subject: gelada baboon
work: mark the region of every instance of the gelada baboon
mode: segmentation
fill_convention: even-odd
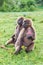
[[[21,18],[17,19],[17,24],[19,25],[17,25],[15,33],[14,33],[10,39],[6,42],[5,46],[9,44],[15,43],[15,41],[16,41],[20,31],[22,29],[22,25],[24,18],[25,17],[19,17]]]
[[[26,48],[25,51],[28,52],[32,50],[33,50],[34,46],[35,35],[35,31],[33,25],[32,24],[32,20],[28,19],[25,19],[23,22],[22,26],[23,26],[22,30],[20,32],[16,42],[15,43],[15,52],[13,53],[17,54],[18,54],[18,53],[21,49],[21,48],[23,44]]]

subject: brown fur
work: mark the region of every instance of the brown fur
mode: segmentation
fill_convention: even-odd
[[[22,29],[22,25],[18,24],[16,27],[16,31],[15,32],[10,39],[6,42],[5,46],[11,44],[16,42],[14,41],[16,41],[20,31]],[[23,17],[19,17],[21,18],[18,18],[17,23],[21,21],[23,22],[24,18]]]
[[[28,52],[32,50],[33,50],[34,46],[35,35],[35,31],[32,25],[32,20],[28,19],[24,20],[25,23],[26,21],[26,25],[24,26],[23,27],[19,34],[19,35],[15,44],[15,54],[19,54],[18,53],[20,50],[22,45],[24,45],[26,48],[27,46],[26,51],[27,52]],[[32,40],[31,38],[29,39],[26,37],[30,34],[27,35],[27,33],[29,30],[29,28],[32,32],[31,31],[32,35]],[[23,25],[24,25],[24,24],[23,23]]]

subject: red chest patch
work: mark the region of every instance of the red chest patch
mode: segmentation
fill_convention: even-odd
[[[31,28],[28,28],[27,31],[27,35],[32,35],[32,32]]]

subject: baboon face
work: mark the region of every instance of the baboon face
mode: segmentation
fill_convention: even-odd
[[[31,26],[31,20],[27,19],[23,21],[23,27],[25,28],[29,28],[27,27]]]
[[[20,17],[17,22],[20,26],[22,26],[24,18],[22,17]]]

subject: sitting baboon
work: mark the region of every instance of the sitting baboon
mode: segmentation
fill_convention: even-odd
[[[10,39],[6,42],[5,46],[9,44],[15,43],[15,41],[16,41],[20,31],[22,28],[22,24],[24,19],[25,18],[21,17],[17,20],[17,24],[19,25],[17,25],[15,33],[14,33]]]
[[[23,22],[22,26],[23,26],[22,30],[20,32],[16,42],[15,43],[15,52],[13,53],[17,54],[18,54],[18,53],[21,49],[21,48],[23,44],[26,48],[26,52],[28,52],[32,50],[33,50],[34,46],[35,35],[35,31],[33,25],[32,24],[32,20],[28,19],[25,19]]]

